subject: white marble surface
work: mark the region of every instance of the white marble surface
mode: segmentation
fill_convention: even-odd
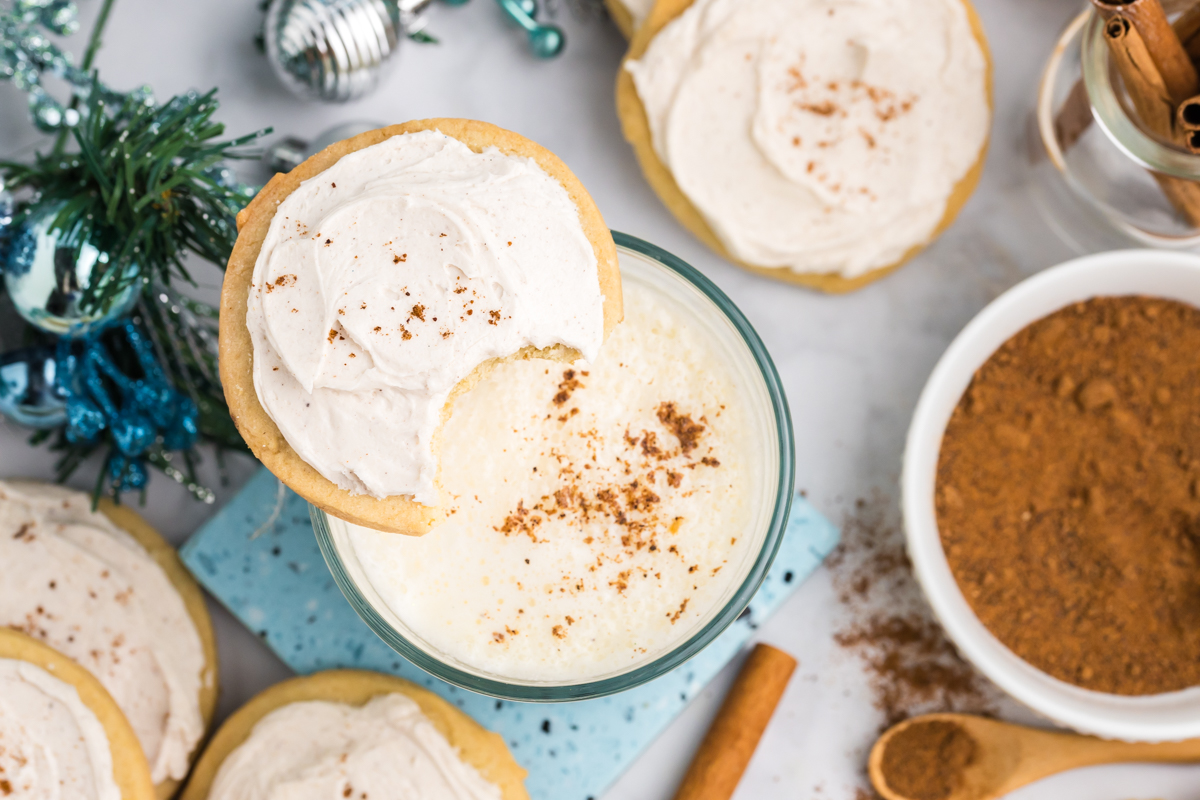
[[[160,98],[191,88],[221,87],[221,118],[235,134],[272,124],[278,132],[311,137],[340,120],[392,121],[431,116],[461,116],[488,120],[527,135],[557,152],[585,182],[613,228],[646,238],[692,263],[719,284],[745,311],[770,349],[786,384],[796,428],[799,486],[836,523],[855,513],[854,500],[866,497],[893,519],[903,437],[921,386],[950,339],[988,300],[1027,275],[1070,257],[1031,203],[1028,188],[1026,128],[1036,80],[1056,33],[1079,8],[1078,0],[977,0],[994,55],[996,116],[991,151],[980,189],[955,225],[929,250],[894,276],[848,297],[821,296],[743,273],[712,255],[674,221],[645,184],[617,125],[611,90],[624,43],[611,23],[558,8],[557,19],[569,32],[568,50],[559,60],[543,64],[532,59],[491,0],[472,0],[465,8],[434,7],[430,28],[445,44],[434,46],[405,45],[376,94],[343,107],[298,103],[279,87],[252,43],[260,18],[256,0],[118,0],[98,65],[108,83],[120,88],[150,82]],[[828,572],[821,571],[760,632],[761,638],[795,653],[802,664],[739,789],[737,798],[855,798],[863,756],[878,723],[860,670],[831,644],[839,612]],[[1200,767],[1125,766],[1085,770],[1061,776],[1012,795],[1027,800],[1056,798],[1197,800],[1200,796]],[[732,667],[702,695],[605,797],[613,800],[668,799],[732,676]],[[285,676],[286,671],[260,643],[220,609],[215,608],[221,652],[223,716],[265,686]],[[156,474],[144,514],[175,542],[181,541],[213,512]],[[0,426],[0,474],[50,478],[51,454],[26,447],[24,430]],[[16,90],[0,83],[0,158],[29,154],[36,143]],[[233,466],[233,484],[218,490],[221,503],[255,467],[248,459]],[[205,290],[215,293],[220,275],[208,273]],[[87,17],[95,12],[96,0],[80,0]],[[86,489],[91,476],[81,473],[72,483]]]

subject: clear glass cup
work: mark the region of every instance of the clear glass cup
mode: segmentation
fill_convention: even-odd
[[[423,640],[405,625],[373,588],[357,558],[347,524],[310,505],[310,514],[320,548],[338,586],[365,623],[399,654],[436,677],[476,692],[510,700],[557,702],[587,699],[624,691],[657,678],[700,652],[743,612],[765,577],[783,538],[793,496],[794,472],[794,444],[790,416],[783,387],[770,357],[751,325],[728,297],[698,271],[676,257],[635,237],[615,232],[623,281],[644,283],[669,294],[689,310],[692,322],[707,329],[720,345],[730,372],[753,403],[747,414],[750,423],[759,427],[759,440],[767,444],[762,454],[765,479],[757,488],[751,522],[746,532],[753,543],[739,567],[740,575],[721,600],[667,651],[614,673],[575,682],[552,682],[509,679],[460,663]]]
[[[1034,195],[1042,213],[1068,245],[1081,254],[1136,245],[1175,249],[1200,248],[1200,229],[1188,221],[1170,204],[1151,172],[1189,180],[1200,180],[1200,156],[1164,141],[1143,128],[1135,113],[1113,64],[1104,37],[1104,22],[1091,8],[1074,19],[1062,33],[1047,64],[1040,83],[1034,117],[1035,140],[1031,149]],[[1181,3],[1166,2],[1169,14]],[[1070,141],[1080,128],[1083,134]]]

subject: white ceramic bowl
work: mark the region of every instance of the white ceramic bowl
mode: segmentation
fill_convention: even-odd
[[[1134,741],[1166,741],[1200,736],[1200,687],[1159,695],[1128,697],[1089,691],[1053,678],[1022,660],[997,640],[976,617],[953,577],[939,538],[934,505],[936,470],[942,436],[951,415],[976,370],[1007,340],[1031,323],[1070,304],[1096,296],[1140,294],[1174,299],[1200,307],[1200,256],[1151,250],[1124,250],[1082,257],[1028,278],[993,301],[964,328],[939,361],[921,395],[908,434],[902,473],[902,508],[909,553],[917,577],[940,622],[961,653],[1007,693],[1047,718],[1085,733]]]

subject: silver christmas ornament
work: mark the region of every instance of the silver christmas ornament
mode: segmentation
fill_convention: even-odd
[[[103,273],[110,256],[85,242],[77,257],[74,248],[60,246],[60,233],[51,229],[57,209],[52,209],[26,220],[7,236],[7,257],[2,265],[5,289],[16,310],[26,321],[40,329],[58,336],[77,337],[85,334],[94,327],[125,315],[137,299],[141,286],[140,282],[133,282],[119,293],[103,308],[84,311],[82,304],[83,294],[93,280],[113,279]]]
[[[267,12],[262,38],[272,69],[288,89],[302,98],[330,101],[348,101],[365,95],[377,86],[384,64],[404,37],[436,41],[422,34],[427,20],[420,14],[433,0],[271,0]],[[560,28],[537,22],[538,0],[495,0],[507,15],[525,31],[532,52],[539,58],[553,58],[565,47],[565,36]],[[467,0],[443,0],[448,5],[459,5]]]
[[[392,55],[402,37],[417,32],[422,23],[418,13],[432,0],[276,0],[272,0],[268,8],[264,32],[264,42],[272,68],[287,88],[300,97],[330,101],[346,101],[363,96],[378,84],[383,63]]]

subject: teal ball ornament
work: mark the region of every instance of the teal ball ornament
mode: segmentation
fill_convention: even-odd
[[[67,400],[57,384],[57,366],[54,349],[49,347],[30,347],[17,349],[0,355],[0,413],[19,424],[36,429],[52,429],[58,427],[67,421]]]
[[[529,38],[531,50],[536,57],[544,59],[552,58],[560,54],[565,46],[565,37],[560,28],[554,26],[542,25],[535,30],[531,32]]]
[[[9,248],[9,242],[13,233],[13,225],[15,210],[15,203],[12,194],[4,188],[3,178],[0,178],[0,272],[6,262]]]
[[[84,293],[95,282],[106,282],[118,279],[107,269],[110,259],[109,254],[86,242],[78,249],[63,245],[61,232],[52,228],[57,209],[49,209],[41,213],[31,215],[13,226],[6,238],[7,256],[1,264],[6,291],[20,316],[35,327],[57,336],[76,338],[125,315],[136,301],[141,287],[141,281],[132,281],[99,308],[85,308]]]

